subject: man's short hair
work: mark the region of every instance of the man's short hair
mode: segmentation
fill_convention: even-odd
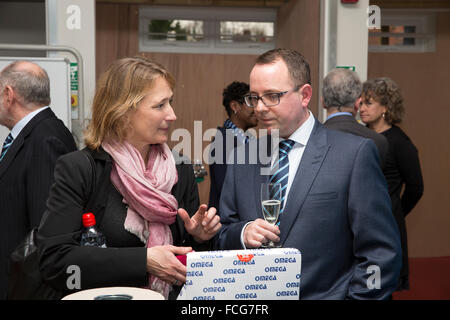
[[[248,93],[249,91],[249,85],[246,83],[242,82],[234,81],[226,87],[223,91],[223,99],[222,103],[225,108],[228,115],[230,117],[232,111],[230,105],[231,101],[236,101],[240,103],[244,103],[244,95]]]
[[[337,68],[330,71],[324,79],[323,82],[322,94],[324,102],[324,107],[330,108],[331,107],[353,107],[357,99],[360,97],[362,89],[362,84],[357,74],[349,69],[341,68]]]
[[[296,51],[289,49],[279,48],[277,49],[273,49],[262,54],[256,59],[256,64],[269,64],[273,63],[277,60],[280,59],[284,61],[288,69],[291,79],[294,83],[295,86],[301,86],[305,84],[311,85],[311,80],[309,63],[306,60],[303,55]]]
[[[47,106],[51,103],[50,94],[50,81],[47,73],[45,70],[38,66],[38,71],[20,68],[21,63],[33,63],[26,61],[15,61],[6,67],[0,74],[0,87],[3,88],[7,85],[11,86],[23,101],[24,104],[43,105]]]

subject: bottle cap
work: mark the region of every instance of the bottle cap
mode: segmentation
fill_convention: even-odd
[[[83,226],[86,227],[90,227],[95,225],[96,224],[95,217],[93,213],[84,213],[82,217]]]

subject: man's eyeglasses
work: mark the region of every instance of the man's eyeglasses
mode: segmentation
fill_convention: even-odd
[[[290,91],[295,91],[299,90],[301,86],[296,86],[296,87],[290,90],[285,91],[281,92],[273,92],[266,93],[260,96],[259,96],[255,94],[248,94],[244,96],[244,99],[247,106],[252,107],[257,107],[258,101],[261,100],[266,107],[272,107],[278,105],[280,102],[281,97]]]

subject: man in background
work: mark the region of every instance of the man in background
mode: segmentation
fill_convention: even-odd
[[[362,84],[357,74],[349,69],[337,68],[330,71],[323,80],[322,97],[323,106],[327,111],[327,118],[324,124],[327,128],[346,132],[373,140],[377,147],[380,159],[381,168],[384,168],[389,145],[387,139],[382,135],[358,123],[355,119],[361,99]]]
[[[0,299],[6,298],[9,255],[14,249],[25,237],[30,230],[39,225],[41,217],[44,212],[48,193],[53,181],[53,172],[56,161],[60,155],[77,150],[73,137],[62,121],[58,119],[50,108],[50,82],[46,71],[37,65],[27,61],[16,61],[4,68],[0,74],[0,124],[8,128],[10,132],[4,142],[0,156]]]

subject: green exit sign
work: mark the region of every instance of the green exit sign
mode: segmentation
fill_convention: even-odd
[[[355,66],[338,66],[335,68],[340,68],[349,69],[355,72],[356,68]]]

